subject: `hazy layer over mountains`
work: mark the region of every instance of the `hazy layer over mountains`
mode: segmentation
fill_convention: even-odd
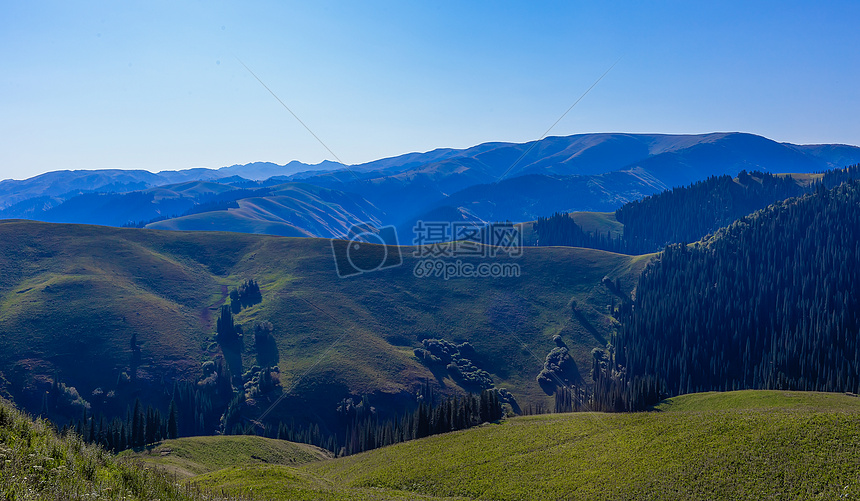
[[[634,134],[607,133],[554,137],[531,143],[486,143],[462,150],[439,149],[424,153],[412,153],[347,167],[327,161],[313,166],[294,161],[284,165],[262,162],[212,169],[201,168],[160,172],[112,170],[50,172],[25,180],[0,181],[0,218],[22,218],[53,222],[87,223],[117,226],[129,224],[161,229],[233,231],[293,236],[342,236],[353,223],[368,222],[398,226],[403,241],[416,220],[527,221],[559,211],[610,211],[631,200],[721,174],[736,174],[743,169],[779,173],[816,172],[860,162],[860,148],[846,145],[792,145],[745,133],[719,133],[692,135]]]

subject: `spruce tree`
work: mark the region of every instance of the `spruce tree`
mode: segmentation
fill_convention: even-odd
[[[178,419],[177,408],[175,400],[171,400],[169,408],[169,414],[167,426],[167,439],[173,439],[178,438]]]

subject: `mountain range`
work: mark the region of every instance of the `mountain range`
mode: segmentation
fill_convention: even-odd
[[[547,138],[529,143],[489,142],[465,149],[438,149],[423,153],[411,153],[352,166],[327,161],[313,166],[294,161],[284,165],[262,162],[211,169],[202,168],[160,172],[111,170],[51,172],[22,181],[0,181],[0,218],[97,224],[110,226],[135,225],[157,229],[217,230],[292,236],[337,237],[357,222],[397,226],[401,241],[410,242],[415,221],[528,221],[557,212],[612,211],[627,202],[710,177],[750,170],[777,173],[818,172],[860,162],[860,148],[848,145],[794,145],[744,133],[719,133],[688,135],[600,133]]]

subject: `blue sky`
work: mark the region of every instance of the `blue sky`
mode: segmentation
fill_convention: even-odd
[[[315,163],[332,157],[237,61],[241,58],[345,163],[357,163],[413,151],[425,151],[440,147],[466,147],[486,141],[526,141],[537,139],[615,60],[623,59],[552,132],[552,136],[596,132],[699,133],[717,131],[745,131],[788,142],[860,144],[860,29],[860,2],[797,3],[791,2],[259,2],[77,2],[36,0],[0,4],[0,178],[25,178],[48,170],[113,168],[158,170],[221,166],[258,161]]]

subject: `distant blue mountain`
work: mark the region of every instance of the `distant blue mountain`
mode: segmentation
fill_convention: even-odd
[[[860,162],[860,147],[845,145],[797,145],[776,142],[760,136],[742,133],[716,133],[695,135],[629,134],[606,133],[547,138],[541,141],[529,143],[487,143],[463,150],[436,150],[426,154],[429,162],[421,164],[415,153],[352,167],[352,172],[338,171],[321,176],[307,177],[303,181],[359,194],[384,212],[388,220],[401,227],[408,227],[416,220],[447,214],[478,220],[529,220],[541,215],[582,210],[610,211],[629,201],[673,187],[685,185],[717,175],[735,175],[743,169],[777,173],[818,172]]]
[[[756,170],[775,173],[818,172],[860,162],[860,148],[848,145],[793,145],[746,133],[719,133],[688,135],[600,133],[548,138],[530,143],[491,142],[464,149],[439,149],[424,153],[411,153],[352,166],[326,161],[314,166],[294,161],[282,166],[264,161],[213,169],[200,168],[159,172],[110,170],[49,172],[23,181],[8,180],[0,182],[0,218],[20,218],[115,225],[194,213],[175,224],[159,223],[157,227],[179,229],[212,229],[326,236],[339,233],[344,223],[364,219],[409,229],[415,220],[433,218],[484,221],[506,220],[522,221],[557,212],[584,210],[610,211],[627,202],[675,186],[686,185],[712,176]],[[242,204],[241,198],[260,189],[280,187],[276,202],[271,199]],[[215,215],[199,216],[199,212],[238,211],[228,217],[219,214],[216,227],[212,221]],[[181,183],[201,182],[205,184],[173,189]],[[164,187],[164,196],[152,195],[153,188]],[[266,203],[273,207],[274,215],[265,214]],[[314,192],[308,185],[331,191]],[[221,192],[238,189],[232,196]]]
[[[254,181],[265,180],[274,176],[289,176],[299,173],[343,169],[343,164],[327,161],[314,165],[294,161],[284,165],[280,165],[268,162],[258,162],[242,165],[235,165],[218,169],[197,168],[175,171],[162,171],[157,173],[141,170],[104,169],[100,170],[65,170],[48,172],[25,180],[0,180],[0,209],[6,208],[19,202],[36,197],[57,197],[64,200],[85,193],[122,193],[141,190],[153,187],[192,181],[207,181],[236,177]]]
[[[350,169],[365,181],[383,178],[408,179],[423,176],[437,180],[446,179],[445,184],[463,189],[469,185],[492,182],[528,174],[563,175],[594,175],[641,166],[667,186],[689,184],[710,175],[735,174],[743,169],[773,172],[802,172],[821,171],[860,162],[860,147],[845,145],[797,145],[776,142],[763,137],[744,133],[717,133],[690,135],[599,133],[547,138],[537,142],[523,143],[487,143],[463,150],[441,149],[422,154],[413,153],[354,166]],[[343,170],[320,178],[319,183],[356,183],[352,173]]]

